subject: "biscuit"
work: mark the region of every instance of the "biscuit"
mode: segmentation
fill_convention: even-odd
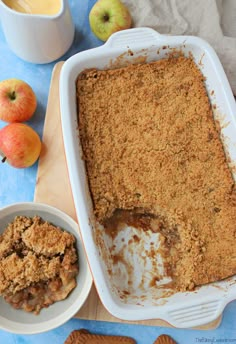
[[[176,341],[175,341],[169,336],[164,334],[162,335],[161,335],[157,338],[153,344],[177,344]]]
[[[102,335],[94,334],[84,329],[79,329],[81,330],[76,330],[72,331],[68,338],[66,340],[64,344],[135,344],[136,342],[133,338],[125,336]]]

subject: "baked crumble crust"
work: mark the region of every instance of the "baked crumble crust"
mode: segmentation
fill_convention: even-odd
[[[75,246],[75,239],[73,235],[43,220],[37,216],[31,218],[23,216],[16,216],[13,222],[11,222],[0,236],[0,294],[10,303],[16,308],[22,308],[27,311],[32,311],[38,314],[42,307],[47,307],[54,302],[64,299],[76,287],[76,276],[78,273],[77,254]]]
[[[48,257],[53,256],[57,254],[63,254],[66,248],[74,244],[75,243],[75,239],[72,235],[67,232],[63,231],[59,228],[52,225],[48,223],[45,226],[45,223],[41,224],[41,219],[37,218],[34,222],[29,229],[22,234],[22,239],[25,244],[37,254],[42,254]]]
[[[225,278],[236,273],[236,193],[235,184],[226,157],[212,111],[204,83],[204,77],[192,58],[181,56],[165,59],[147,64],[131,65],[127,67],[114,70],[101,71],[96,69],[84,71],[78,76],[77,85],[78,123],[84,159],[86,164],[89,185],[94,207],[94,212],[98,221],[103,223],[114,214],[116,209],[131,210],[142,209],[144,213],[163,218],[166,226],[177,231],[180,238],[173,256],[169,258],[177,290],[193,289],[195,285],[200,285]]]

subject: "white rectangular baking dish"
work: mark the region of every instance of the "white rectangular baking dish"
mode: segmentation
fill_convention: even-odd
[[[149,28],[138,28],[123,31],[113,34],[103,46],[76,54],[66,61],[62,69],[60,80],[60,98],[62,129],[69,174],[77,215],[85,247],[97,290],[101,300],[106,309],[114,316],[121,319],[130,321],[150,319],[163,319],[175,327],[184,328],[202,325],[212,321],[220,315],[227,303],[236,298],[236,275],[224,281],[214,283],[197,288],[194,292],[178,293],[169,296],[165,289],[152,289],[149,284],[142,285],[142,291],[139,287],[140,274],[147,278],[151,268],[138,265],[134,267],[133,295],[129,295],[124,299],[119,296],[118,289],[127,287],[127,280],[123,277],[119,279],[119,273],[114,266],[110,266],[114,271],[112,278],[107,272],[109,265],[109,240],[101,229],[101,237],[103,245],[103,254],[95,243],[92,209],[92,204],[89,194],[84,164],[81,154],[77,124],[76,89],[75,85],[78,74],[83,70],[89,68],[107,69],[122,66],[128,63],[147,62],[156,60],[166,57],[171,51],[180,50],[186,55],[191,54],[206,78],[206,86],[213,109],[215,118],[220,122],[222,139],[227,153],[230,157],[232,166],[236,161],[236,104],[230,87],[220,62],[214,51],[206,42],[199,38],[190,36],[164,36]],[[137,253],[135,257],[130,258],[136,264],[140,264]],[[236,179],[236,169],[233,168],[235,181]],[[108,257],[107,261],[103,260],[104,256]]]

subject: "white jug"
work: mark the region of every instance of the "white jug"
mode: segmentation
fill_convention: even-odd
[[[61,0],[61,7],[59,12],[55,15],[43,15],[22,13],[11,9],[0,0],[0,18],[4,34],[7,42],[11,50],[19,57],[28,62],[40,64],[52,62],[62,56],[70,47],[73,41],[75,29],[67,0]]]

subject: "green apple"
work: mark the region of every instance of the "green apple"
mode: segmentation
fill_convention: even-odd
[[[98,0],[94,5],[91,10],[89,14],[89,21],[91,29],[95,36],[104,41],[105,41],[115,32],[122,30],[127,29],[131,27],[131,23],[132,21],[131,16],[126,6],[119,0]]]

